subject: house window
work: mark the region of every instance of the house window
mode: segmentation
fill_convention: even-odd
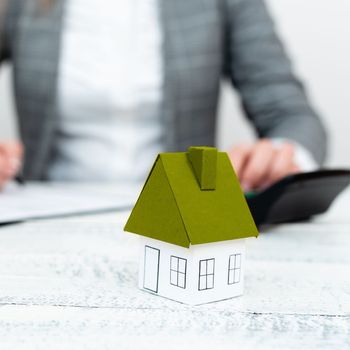
[[[215,259],[207,259],[203,260],[200,260],[199,265],[199,277],[198,290],[204,290],[213,289],[214,287],[214,277]]]
[[[184,289],[186,288],[186,278],[187,264],[187,260],[176,256],[171,256],[170,259],[170,284]]]
[[[234,255],[230,255],[229,259],[228,274],[228,284],[230,285],[235,284],[240,282],[241,266],[241,254],[232,254]]]

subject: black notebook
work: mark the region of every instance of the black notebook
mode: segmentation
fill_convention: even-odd
[[[245,194],[250,210],[257,225],[290,222],[306,220],[315,215],[326,212],[334,200],[350,183],[350,170],[321,170],[316,172],[302,173],[288,176],[279,181],[268,188],[260,192],[251,192]]]

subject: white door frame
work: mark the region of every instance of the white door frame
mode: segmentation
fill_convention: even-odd
[[[160,255],[160,250],[147,245],[145,245],[144,258],[144,269],[143,284],[143,288],[158,294],[159,273]]]

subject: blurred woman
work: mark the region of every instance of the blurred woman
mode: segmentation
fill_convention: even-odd
[[[81,181],[140,181],[144,178],[157,153],[163,151],[181,151],[192,145],[213,145],[220,80],[227,77],[240,94],[245,114],[255,128],[259,140],[255,144],[235,146],[228,152],[245,189],[258,188],[269,184],[290,173],[313,168],[324,160],[326,145],[324,128],[308,101],[302,86],[294,75],[263,0],[60,0],[11,0],[4,6],[0,48],[1,61],[9,61],[13,63],[15,97],[24,152],[23,171],[26,179]],[[2,142],[0,146],[0,183],[3,184],[15,175],[20,166],[21,146]]]

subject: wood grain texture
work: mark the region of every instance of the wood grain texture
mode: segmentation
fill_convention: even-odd
[[[350,195],[349,190],[335,204],[329,213],[309,223],[301,223],[264,228],[263,232],[258,239],[249,239],[247,247],[247,266],[244,296],[226,301],[193,307],[187,306],[137,290],[138,246],[137,236],[123,233],[121,229],[128,215],[123,213],[35,222],[0,228],[0,349],[148,349],[162,348],[171,349],[206,348],[231,349],[235,347],[267,349],[273,348],[294,349],[344,349],[350,346],[350,218],[348,214]]]

